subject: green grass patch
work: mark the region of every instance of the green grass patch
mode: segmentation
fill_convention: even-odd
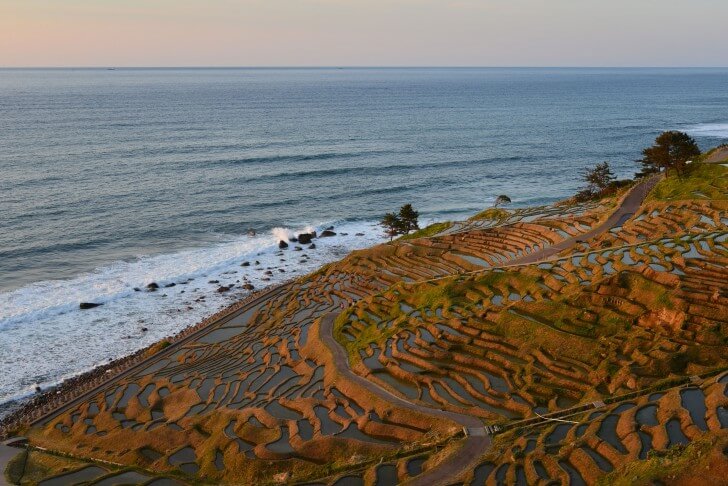
[[[718,164],[711,164],[695,163],[688,166],[686,173],[681,177],[671,174],[657,184],[648,197],[648,201],[700,200],[728,200],[728,168]]]
[[[505,219],[510,215],[510,211],[500,208],[489,208],[485,210],[478,213],[470,218],[469,220],[473,221],[480,220],[492,220],[501,221]]]
[[[406,240],[411,240],[421,238],[431,237],[439,233],[448,229],[452,226],[452,222],[447,221],[443,222],[434,223],[426,227],[409,234],[401,236],[397,241]]]
[[[28,456],[28,450],[23,450],[19,454],[12,458],[7,464],[4,473],[5,479],[11,484],[20,484],[21,480],[23,477]]]

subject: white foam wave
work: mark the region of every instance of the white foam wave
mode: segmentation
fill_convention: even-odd
[[[231,237],[213,246],[142,258],[131,262],[117,262],[71,279],[39,282],[0,295],[0,369],[0,403],[24,396],[37,384],[47,386],[104,362],[127,354],[177,332],[241,298],[247,293],[240,286],[247,282],[259,289],[314,270],[324,264],[342,257],[352,250],[370,246],[382,241],[381,231],[371,222],[355,222],[337,225],[338,237],[316,240],[316,250],[279,252],[277,244],[282,237],[317,229],[313,227],[291,229],[278,228],[265,235]],[[79,302],[96,302],[104,305],[88,310],[79,310]],[[155,292],[146,291],[144,286],[154,281],[162,287]],[[217,288],[234,284],[232,291],[220,293]],[[251,266],[241,267],[242,261],[249,261]],[[274,275],[264,275],[269,269]]]
[[[710,124],[700,124],[685,128],[684,131],[692,136],[718,138],[728,138],[728,123],[714,123]]]

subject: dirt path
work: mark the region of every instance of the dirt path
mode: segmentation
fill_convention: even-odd
[[[320,335],[324,344],[332,352],[335,368],[350,381],[392,404],[424,414],[448,419],[461,425],[467,430],[468,435],[458,452],[451,455],[435,468],[424,472],[406,484],[413,485],[432,486],[450,482],[462,472],[475,464],[480,456],[487,450],[491,443],[491,438],[487,433],[481,420],[472,416],[423,406],[409,402],[393,394],[353,372],[349,366],[348,357],[344,349],[334,338],[333,330],[336,313],[329,313],[322,318],[320,326]]]

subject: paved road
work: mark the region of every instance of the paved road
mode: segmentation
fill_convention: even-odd
[[[332,353],[336,369],[350,381],[392,404],[424,414],[448,419],[457,423],[469,430],[469,434],[458,452],[450,455],[438,467],[424,472],[407,484],[414,486],[433,486],[449,483],[461,473],[476,463],[480,456],[486,452],[491,443],[491,438],[486,432],[481,420],[472,416],[423,406],[409,402],[391,393],[372,382],[353,372],[349,366],[348,357],[343,347],[334,339],[333,330],[336,313],[329,313],[322,318],[320,332],[323,342]]]
[[[587,241],[623,224],[627,220],[639,209],[646,196],[663,175],[657,174],[635,185],[623,199],[619,206],[608,218],[605,222],[585,233],[572,237],[566,239],[556,244],[508,262],[507,266],[528,264],[540,262],[558,254],[564,250],[572,248],[581,241]]]

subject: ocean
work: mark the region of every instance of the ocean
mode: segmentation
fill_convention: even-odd
[[[382,214],[412,202],[425,222],[461,218],[490,205],[498,194],[509,194],[515,206],[548,204],[572,195],[580,187],[579,170],[608,159],[618,177],[630,177],[637,168],[634,162],[660,131],[677,128],[693,135],[703,149],[728,141],[728,69],[330,68],[288,69],[0,69],[0,370],[0,405],[26,397],[36,385],[46,386],[136,350],[195,323],[245,295],[238,285],[246,280],[258,288],[309,272],[350,252],[385,240],[375,223]],[[317,249],[278,254],[277,241],[297,232],[334,226],[337,237],[316,240]],[[152,281],[163,287],[157,292],[136,291]],[[104,303],[95,309],[79,310],[82,301]],[[237,282],[235,290],[218,294],[217,287]],[[262,281],[269,267],[274,275]]]

